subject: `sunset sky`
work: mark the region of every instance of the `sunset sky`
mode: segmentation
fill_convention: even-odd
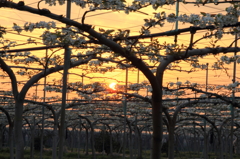
[[[144,13],[136,12],[127,15],[123,12],[103,11],[97,11],[88,13],[86,17],[85,23],[95,26],[95,28],[114,29],[120,29],[124,30],[129,29],[131,30],[131,35],[138,35],[141,27],[144,23],[143,19],[150,18],[154,16],[153,12],[159,12],[164,11],[167,13],[175,13],[175,5],[167,5],[155,11],[150,7],[147,7],[140,10]],[[0,15],[1,22],[1,26],[7,27],[7,35],[4,35],[5,39],[13,40],[20,44],[25,43],[29,36],[30,36],[40,42],[36,45],[26,45],[13,48],[13,49],[31,47],[41,46],[41,38],[40,36],[41,30],[30,33],[28,32],[22,32],[21,35],[17,35],[12,29],[13,23],[23,26],[25,22],[52,21],[52,20],[42,16],[30,14],[30,13],[19,11],[12,9],[0,8],[1,16]],[[184,82],[187,80],[193,82],[205,84],[206,70],[194,72],[189,74],[185,72],[171,71],[167,70],[165,73],[164,84],[171,82],[177,82],[177,80]],[[209,84],[229,84],[232,80],[232,65],[227,66],[230,77],[228,77],[224,70],[212,70],[211,63],[219,57],[208,56],[202,60],[204,64],[209,63]],[[198,7],[191,4],[180,4],[179,14],[189,14],[193,13],[198,14],[201,12],[207,12],[213,14],[224,13],[225,8],[230,4],[220,4],[218,5],[208,4],[204,6]],[[116,82],[114,79],[124,82],[125,80],[125,71],[118,70],[114,72],[103,74],[105,75],[95,74],[89,74],[86,76],[97,77],[105,77],[107,78],[84,79],[84,82],[95,82],[95,80],[107,83]],[[66,5],[60,6],[50,7],[41,2],[40,4],[40,8],[48,8],[53,13],[65,16],[66,10]],[[71,18],[81,23],[81,17],[86,10],[84,10],[72,4],[71,14]],[[175,23],[166,23],[163,28],[157,27],[150,30],[153,33],[163,32],[175,29]],[[178,36],[178,43],[188,45],[190,37],[190,33],[184,33]],[[227,47],[233,40],[234,36],[226,36],[216,44]],[[129,82],[133,83],[137,81],[137,71],[131,71],[129,74]],[[198,48],[208,47],[210,39],[204,39],[197,44]],[[25,4],[35,8],[37,8],[38,0],[25,0]],[[173,43],[175,38],[172,36],[170,37],[160,37],[158,41]],[[81,81],[81,78],[76,76],[69,76],[69,82],[77,81]],[[185,62],[181,63],[182,70],[191,70],[190,66]],[[204,31],[199,31],[194,37],[195,41],[204,35]],[[6,90],[6,89],[10,90],[9,84],[0,83],[1,89]],[[189,27],[189,25],[179,23],[179,28],[184,28]],[[34,54],[44,56],[46,51],[39,51]],[[140,82],[146,80],[140,73]],[[79,70],[76,71],[81,75],[84,71]],[[7,78],[3,79],[0,80],[6,83]],[[56,78],[50,75],[49,80]],[[63,54],[63,51],[59,51],[59,54]],[[75,72],[76,70],[71,70],[69,72]],[[239,74],[239,71],[237,71],[237,78]],[[18,79],[23,79],[19,75]],[[61,23],[57,22],[57,24],[62,25]],[[79,50],[72,50],[76,52]],[[113,79],[107,79],[112,77]]]

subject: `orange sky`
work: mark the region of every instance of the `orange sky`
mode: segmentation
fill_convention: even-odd
[[[91,12],[87,14],[85,23],[92,24],[95,28],[122,29],[130,29],[132,34],[138,34],[142,24],[144,18],[149,18],[153,17],[153,12],[163,11],[164,10],[168,13],[175,12],[175,5],[168,5],[170,6],[165,6],[155,11],[150,7],[145,8],[140,11],[150,14],[148,15],[142,14],[137,12],[127,15],[122,12],[118,12],[100,11]],[[12,23],[16,23],[23,26],[25,22],[35,22],[43,20],[46,21],[51,21],[44,17],[36,15],[31,14],[24,12],[11,9],[0,8],[1,13],[5,13],[0,15],[1,22],[1,26],[8,26],[8,30],[11,30]],[[168,82],[176,82],[178,77],[179,81],[185,82],[187,80],[194,82],[205,84],[205,71],[200,71],[189,74],[184,72],[172,71],[166,70],[164,78],[164,85]],[[212,5],[206,5],[203,7],[198,7],[191,5],[185,5],[181,3],[180,6],[180,14],[185,13],[187,14],[204,12],[217,13],[223,12],[225,10],[226,4]],[[232,77],[229,77],[226,74],[223,70],[214,71],[209,69],[209,84],[228,84],[232,82]],[[94,77],[104,76],[108,77],[115,78],[120,81],[125,81],[125,71],[119,71],[103,74],[105,75],[94,74],[88,75]],[[85,10],[79,8],[79,7],[72,5],[71,19],[75,19],[80,22],[83,14]],[[53,13],[65,15],[65,10],[66,6],[51,7],[44,5],[44,1],[40,5],[41,8],[47,8]],[[23,43],[28,37],[17,35],[11,34],[7,34],[5,37],[11,40],[16,40],[19,44]],[[163,28],[155,27],[152,31],[153,33],[160,32],[168,31],[170,29],[175,29],[174,23],[167,23]],[[185,33],[178,36],[178,44],[189,44],[190,35],[189,33]],[[219,45],[224,46],[228,46],[232,41],[232,37],[228,36],[218,42]],[[133,83],[137,81],[137,71],[129,73],[129,81]],[[25,4],[36,8],[38,1],[34,0],[25,0]],[[32,36],[39,39],[40,31],[36,31],[30,34],[22,31],[22,34]],[[173,43],[175,37],[161,37],[160,41],[164,42],[165,41]],[[209,40],[204,40],[198,43],[198,47],[205,47],[209,45]],[[203,59],[204,63],[211,63],[216,59],[213,57],[208,57],[205,59]],[[110,83],[115,81],[107,78],[103,79],[97,78],[97,82],[100,80],[105,83]],[[82,81],[79,77],[74,76],[70,76],[68,81]],[[182,69],[186,69],[189,70],[190,65],[183,61],[181,64]],[[199,33],[195,35],[194,39],[198,39],[204,35],[204,32],[200,31]],[[5,89],[10,86],[5,84],[0,83],[1,87]],[[228,71],[231,76],[232,76],[232,66],[231,64]],[[77,72],[81,74],[83,72],[80,70],[70,70],[70,72]],[[88,79],[84,79],[84,82],[94,82],[95,80]],[[185,25],[179,24],[179,28],[184,28],[190,25]],[[140,73],[140,82],[146,80]],[[40,51],[35,53],[44,55],[46,53],[44,51]],[[49,80],[50,80],[56,77],[55,75],[50,75]],[[237,71],[237,78],[239,74],[239,71]],[[18,76],[18,79],[22,79],[22,77]],[[40,47],[40,44],[36,45]],[[28,45],[29,47],[34,45]],[[64,52],[60,52],[61,55]],[[7,81],[4,78],[3,81]]]

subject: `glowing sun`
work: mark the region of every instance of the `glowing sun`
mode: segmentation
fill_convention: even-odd
[[[116,90],[116,84],[118,83],[110,83],[109,86],[112,90]]]

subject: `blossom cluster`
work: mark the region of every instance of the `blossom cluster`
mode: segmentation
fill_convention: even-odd
[[[13,95],[12,91],[4,91],[3,95],[8,95],[9,96]]]
[[[85,43],[85,39],[84,37],[79,35],[75,33],[80,31],[75,27],[62,28],[60,32],[58,29],[53,32],[53,33],[48,30],[52,29],[56,29],[56,25],[54,21],[47,22],[41,21],[36,23],[32,23],[26,22],[24,26],[25,27],[22,27],[14,23],[13,30],[18,31],[16,32],[21,33],[23,30],[32,32],[33,30],[37,28],[43,29],[43,28],[47,29],[41,36],[44,44],[47,45],[66,44],[72,45],[78,47],[83,43]],[[34,41],[35,40],[29,39],[28,38],[28,42],[33,43]]]
[[[240,63],[240,55],[236,55],[236,56],[229,57],[225,55],[226,56],[222,56],[220,59],[221,61],[227,64],[229,64],[236,61],[238,63]]]
[[[72,2],[81,7],[81,8],[85,8],[87,4],[89,6],[91,10],[100,8],[100,9],[104,8],[105,9],[109,9],[120,10],[124,9],[125,5],[124,2],[126,1],[120,0],[112,0],[108,1],[104,0],[71,0],[71,2]],[[65,0],[45,0],[45,2],[51,6],[54,5],[56,5],[58,1],[58,4],[62,5],[65,3]]]
[[[14,46],[18,43],[16,41],[12,41],[6,40],[1,38],[0,40],[0,44],[4,45],[3,46],[3,48],[2,46],[3,50],[6,50],[10,48],[11,47],[16,47]]]
[[[204,28],[209,25],[211,25],[215,26],[216,30],[213,32],[215,36],[217,39],[221,39],[224,33],[223,28],[224,25],[230,25],[235,24],[238,22],[238,18],[240,14],[239,8],[240,5],[235,3],[235,4],[230,5],[232,6],[226,8],[226,14],[219,13],[217,14],[211,14],[203,12],[200,13],[202,14],[180,14],[178,17],[175,13],[171,13],[167,15],[164,13],[159,13],[155,14],[155,19],[144,19],[145,23],[145,26],[153,26],[157,25],[157,21],[161,20],[161,24],[164,24],[163,18],[164,20],[166,16],[166,21],[170,23],[174,23],[177,21],[184,23],[189,23],[196,27],[199,27]],[[231,33],[233,31],[232,35],[233,34],[237,34],[239,36],[238,28],[233,28],[235,29],[230,29]],[[154,1],[152,5],[156,4],[160,5],[164,5],[166,3],[162,3],[158,1]],[[137,2],[142,4],[144,3],[148,3],[144,0],[137,0]],[[197,3],[203,3],[201,0]],[[165,2],[164,0],[162,1]]]
[[[54,86],[45,86],[43,91],[54,92],[62,92],[62,89],[58,87]]]
[[[228,84],[229,85],[219,85],[215,88],[218,89],[222,89],[223,88],[229,90],[233,90],[238,92],[240,89],[238,88],[237,88],[240,84],[237,80],[236,82]]]
[[[139,91],[142,87],[144,85],[136,83],[134,84],[130,84],[129,87],[130,90]]]
[[[31,63],[35,62],[40,60],[40,58],[38,58],[38,57],[34,55],[30,55],[31,53],[27,51],[23,53],[21,52],[16,52],[15,55],[11,54],[9,54],[11,55],[7,54],[4,56],[8,59],[13,59],[12,61],[16,64],[20,64],[20,63],[28,65]],[[19,58],[20,57],[22,58]]]
[[[2,57],[4,57],[8,59],[11,59],[17,57],[26,57],[30,55],[30,52],[27,51],[23,53],[21,52],[17,52],[14,54],[2,54]]]
[[[187,80],[187,81],[184,82],[184,83],[180,81],[179,81],[175,83],[174,82],[170,82],[168,83],[169,87],[171,87],[175,86],[179,87],[184,84],[190,87],[195,87],[199,84],[195,83],[191,83],[191,82]]]
[[[99,60],[93,60],[88,63],[89,66],[93,66],[98,67],[96,66],[101,66],[103,62]]]
[[[193,68],[206,69],[207,68],[207,64],[200,64],[196,62],[192,62],[191,65]]]
[[[66,44],[71,45],[77,47],[81,46],[82,44],[86,42],[84,36],[80,36],[69,30],[67,31],[66,29],[62,29],[62,31],[55,30],[55,32],[45,31],[41,36],[44,44],[49,46],[59,44]]]
[[[19,70],[18,72],[17,70],[17,74],[21,75],[22,76],[27,74],[27,71],[23,70]]]
[[[14,31],[18,31],[16,32],[21,33],[23,30],[32,32],[35,28],[45,28],[49,30],[49,29],[56,28],[56,23],[53,21],[48,22],[42,21],[36,23],[32,23],[26,22],[24,25],[24,27],[22,27],[18,25],[15,22],[13,27],[12,27]]]
[[[69,86],[75,89],[83,88],[83,83],[81,82],[72,82],[68,84]]]

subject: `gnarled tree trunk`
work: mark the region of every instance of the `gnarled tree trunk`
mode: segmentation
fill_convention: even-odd
[[[17,100],[15,104],[15,114],[14,125],[15,137],[15,141],[16,157],[14,158],[19,159],[23,159],[24,157],[24,143],[22,129],[22,124],[23,116],[22,118],[23,110],[23,100]]]
[[[9,140],[10,154],[10,159],[14,159],[14,145],[13,140],[14,142],[13,138],[14,134],[13,136],[13,124],[10,124],[9,129]]]
[[[175,124],[174,124],[170,122],[169,123],[169,128],[168,126],[169,130],[168,131],[169,133],[168,138],[169,136],[168,141],[168,159],[174,159],[174,152],[175,148],[174,137],[174,130]]]
[[[57,157],[57,146],[58,140],[57,142],[58,132],[57,128],[58,126],[58,117],[57,119],[56,115],[54,115],[54,121],[53,132],[53,136],[52,151],[52,159],[56,159]]]

